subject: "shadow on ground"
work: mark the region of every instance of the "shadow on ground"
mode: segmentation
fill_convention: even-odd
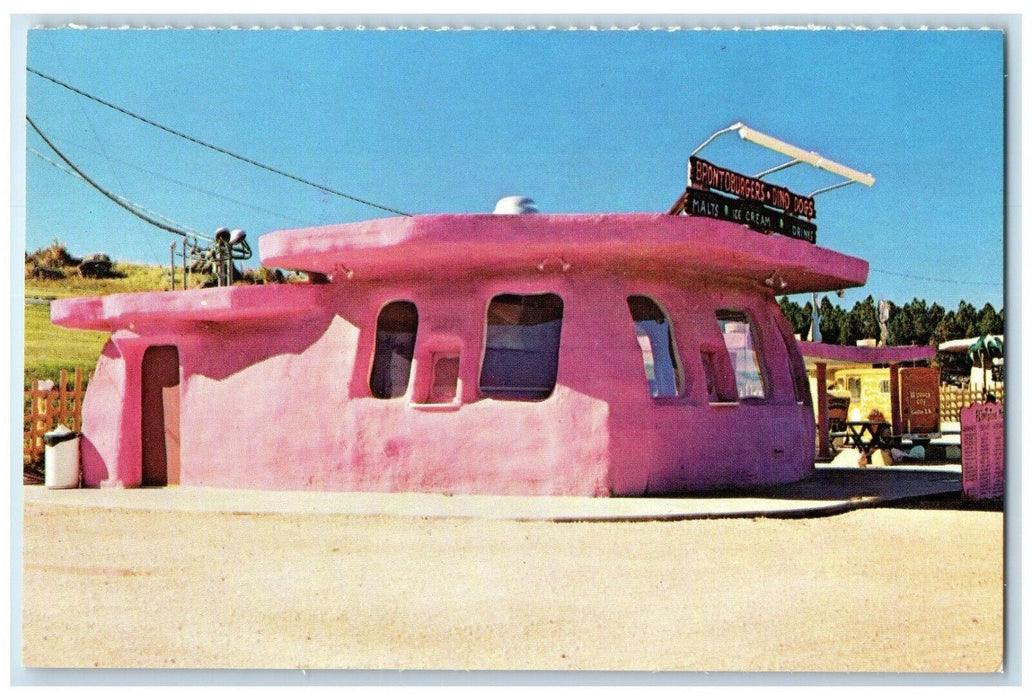
[[[955,468],[944,464],[941,470],[932,465],[921,469],[843,468],[819,466],[813,475],[795,483],[777,486],[715,491],[690,495],[685,498],[722,498],[729,499],[760,498],[777,500],[854,501],[873,501],[864,505],[869,507],[1003,512],[1003,499],[973,500],[963,496],[962,476]]]
[[[966,498],[960,493],[948,493],[922,498],[904,499],[894,502],[879,504],[879,507],[902,509],[942,510],[971,511],[1004,512],[1003,498],[999,498],[980,500]]]

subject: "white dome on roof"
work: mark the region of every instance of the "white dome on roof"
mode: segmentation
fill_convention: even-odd
[[[508,196],[499,200],[496,205],[493,213],[506,215],[521,214],[534,214],[539,212],[538,208],[536,204],[531,198],[524,196]]]

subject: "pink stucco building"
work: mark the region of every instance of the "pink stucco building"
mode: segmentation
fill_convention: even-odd
[[[264,489],[362,490],[607,496],[667,493],[794,481],[809,475],[814,467],[814,421],[804,361],[774,295],[840,289],[865,283],[868,263],[799,239],[763,234],[726,220],[664,214],[524,215],[418,215],[271,233],[258,241],[263,265],[310,272],[324,283],[232,287],[61,300],[52,304],[52,319],[61,326],[111,331],[84,401],[82,453],[84,483],[89,486],[185,485]]]

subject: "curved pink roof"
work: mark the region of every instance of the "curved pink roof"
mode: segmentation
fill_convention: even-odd
[[[257,320],[300,315],[318,308],[326,293],[325,287],[320,285],[263,285],[200,289],[183,292],[144,292],[112,294],[107,296],[58,299],[51,302],[51,320],[55,325],[92,330],[111,330],[126,327],[135,322]]]
[[[863,285],[867,279],[868,262],[792,238],[757,233],[739,224],[706,218],[649,213],[622,214],[506,215],[480,214],[465,215],[445,214],[390,218],[269,233],[259,239],[259,252],[265,266],[368,279],[429,275],[442,280],[454,275],[480,271],[526,271],[553,265],[663,275],[716,274],[763,281],[775,270],[786,285],[773,290],[778,294],[834,290]]]
[[[837,345],[804,341],[798,341],[799,348],[807,362],[829,361],[833,364],[847,364],[852,365],[875,364],[929,360],[935,357],[937,349],[933,346],[898,346],[866,347]]]
[[[499,273],[534,274],[546,270],[600,270],[651,277],[722,276],[762,282],[775,271],[786,286],[773,289],[775,294],[835,290],[865,284],[868,262],[791,238],[757,233],[738,224],[699,217],[640,214],[508,215],[423,215],[273,232],[259,238],[259,252],[265,266],[369,280],[415,277],[441,284],[459,275]],[[327,292],[323,285],[271,285],[192,290],[185,292],[144,292],[54,301],[50,310],[56,325],[108,331],[142,321],[221,321],[272,318],[302,314],[320,307]]]

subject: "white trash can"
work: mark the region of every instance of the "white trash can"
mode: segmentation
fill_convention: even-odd
[[[45,447],[45,487],[53,489],[78,488],[80,476],[79,457],[79,433],[72,431],[62,424],[53,430],[44,434],[43,438]]]

